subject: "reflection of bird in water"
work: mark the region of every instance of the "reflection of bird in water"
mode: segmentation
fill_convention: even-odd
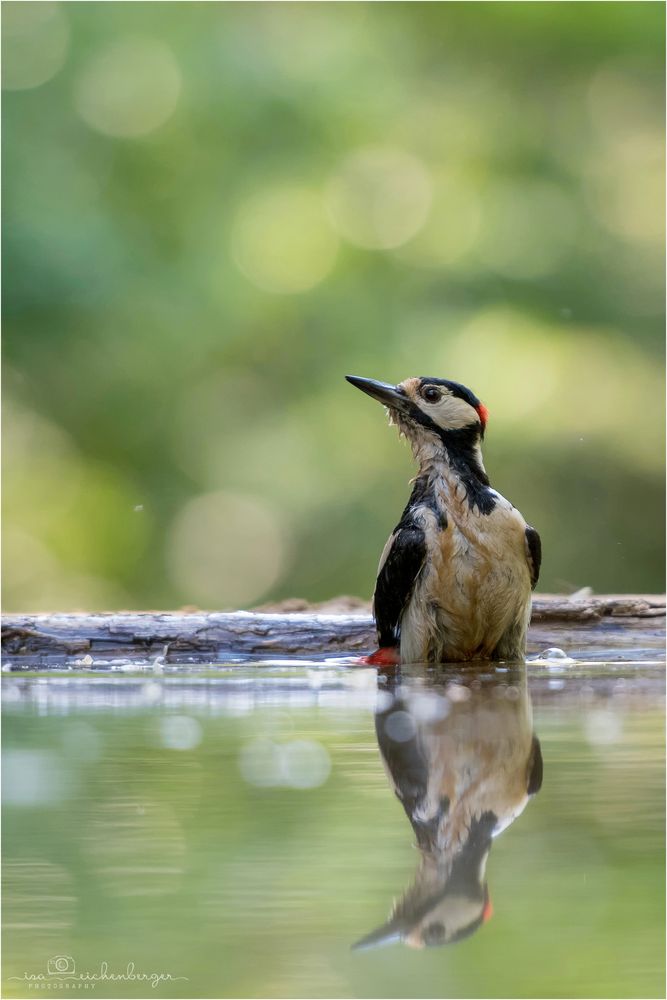
[[[525,666],[511,673],[478,680],[475,687],[458,684],[403,682],[390,706],[375,715],[378,743],[387,774],[416,835],[420,858],[414,881],[396,905],[387,923],[358,942],[354,948],[365,948],[400,940],[415,948],[458,941],[476,931],[492,914],[485,874],[486,863],[493,839],[513,822],[542,784],[542,761],[540,744],[532,729],[532,712],[526,685]]]
[[[526,633],[530,615],[531,593],[539,577],[541,550],[539,535],[509,502],[489,486],[480,447],[489,413],[470,390],[455,382],[434,378],[410,378],[395,386],[350,375],[347,380],[388,407],[391,419],[408,439],[420,468],[407,505],[382,554],[374,595],[374,608],[380,649],[367,660],[372,663],[454,662],[472,660],[520,660],[525,654]]]

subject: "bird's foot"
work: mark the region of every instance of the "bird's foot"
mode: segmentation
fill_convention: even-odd
[[[400,663],[400,655],[398,647],[381,647],[373,653],[367,656],[361,657],[356,661],[360,664],[382,668],[395,666]]]

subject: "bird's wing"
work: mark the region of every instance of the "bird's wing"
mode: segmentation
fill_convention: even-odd
[[[539,739],[533,734],[531,745],[531,750],[528,762],[527,773],[527,791],[528,795],[534,795],[539,791],[542,785],[543,777],[543,761]]]
[[[397,646],[400,639],[400,622],[402,614],[409,600],[418,575],[423,565],[426,553],[424,530],[414,525],[407,525],[398,528],[390,538],[386,546],[381,559],[373,600],[373,611],[376,621],[380,647]]]
[[[527,526],[525,532],[526,557],[530,571],[531,581],[531,588],[534,589],[538,581],[539,577],[541,562],[541,541],[538,533],[532,526]]]
[[[409,713],[408,706],[399,698],[386,709],[377,713],[375,717],[376,730],[379,748],[396,795],[402,803],[410,822],[414,823],[417,812],[422,807],[427,794],[428,782],[428,764],[415,722],[415,733],[406,740],[396,741],[391,734],[391,716],[396,712]]]

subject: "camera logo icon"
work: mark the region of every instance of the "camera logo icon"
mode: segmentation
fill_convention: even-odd
[[[75,972],[75,961],[71,956],[65,955],[57,955],[49,959],[47,963],[47,971],[48,975],[73,975]]]

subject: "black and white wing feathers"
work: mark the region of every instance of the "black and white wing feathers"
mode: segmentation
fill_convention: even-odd
[[[527,526],[525,533],[526,556],[530,572],[531,582],[531,589],[534,590],[539,578],[542,552],[541,547],[541,540],[537,531],[532,526]]]
[[[414,524],[401,524],[388,541],[380,565],[373,600],[373,610],[376,622],[379,646],[384,647],[398,646],[400,640],[401,618],[410,598],[426,556],[426,547],[424,531]]]

